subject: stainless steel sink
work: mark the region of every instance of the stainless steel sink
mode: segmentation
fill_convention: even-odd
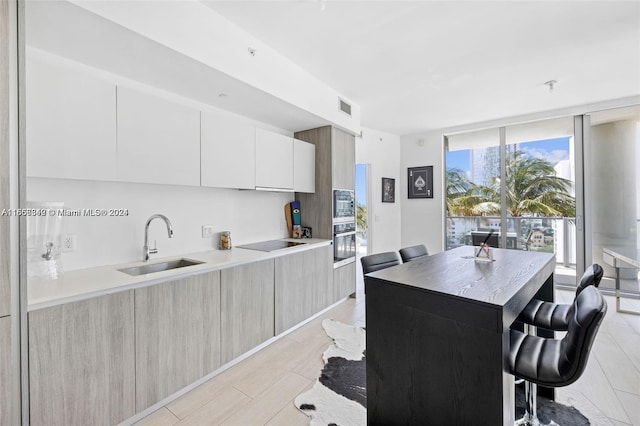
[[[177,260],[147,264],[139,266],[121,269],[117,270],[132,276],[136,276],[170,270],[200,264],[204,262],[182,258]]]

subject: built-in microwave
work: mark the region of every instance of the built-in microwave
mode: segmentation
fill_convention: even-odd
[[[355,217],[355,207],[354,190],[334,189],[333,192],[333,222],[344,222],[346,221],[353,222]]]

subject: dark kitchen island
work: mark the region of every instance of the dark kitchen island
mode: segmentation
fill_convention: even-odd
[[[465,246],[365,275],[367,344],[367,424],[491,425],[512,425],[515,417],[514,396],[514,378],[506,371],[510,326],[533,297],[553,301],[553,276],[555,260],[554,254],[500,249],[493,249],[494,262],[478,262],[473,259],[475,247]]]

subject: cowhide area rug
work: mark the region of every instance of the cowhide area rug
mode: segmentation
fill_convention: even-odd
[[[364,328],[347,325],[331,319],[325,319],[322,324],[327,334],[335,342],[322,354],[325,364],[320,377],[311,389],[299,395],[294,402],[297,408],[310,417],[310,426],[323,426],[328,425],[347,426],[366,425],[366,333]],[[563,426],[586,426],[591,424],[577,409],[538,397],[538,417],[544,423],[548,423],[551,419]],[[520,418],[524,412],[524,395],[520,385],[516,393],[516,418]]]
[[[310,426],[328,425],[351,426],[366,424],[366,394],[365,329],[344,324],[332,319],[326,319],[321,323],[326,332],[334,341],[324,353],[323,358],[325,364],[320,377],[311,389],[298,396],[295,400],[296,407],[311,417]]]

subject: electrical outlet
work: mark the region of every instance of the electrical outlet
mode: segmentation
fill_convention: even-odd
[[[203,225],[202,228],[202,238],[209,238],[214,236],[214,227],[211,225]]]
[[[62,252],[72,252],[76,250],[76,235],[74,234],[67,234],[63,236],[62,245]]]

